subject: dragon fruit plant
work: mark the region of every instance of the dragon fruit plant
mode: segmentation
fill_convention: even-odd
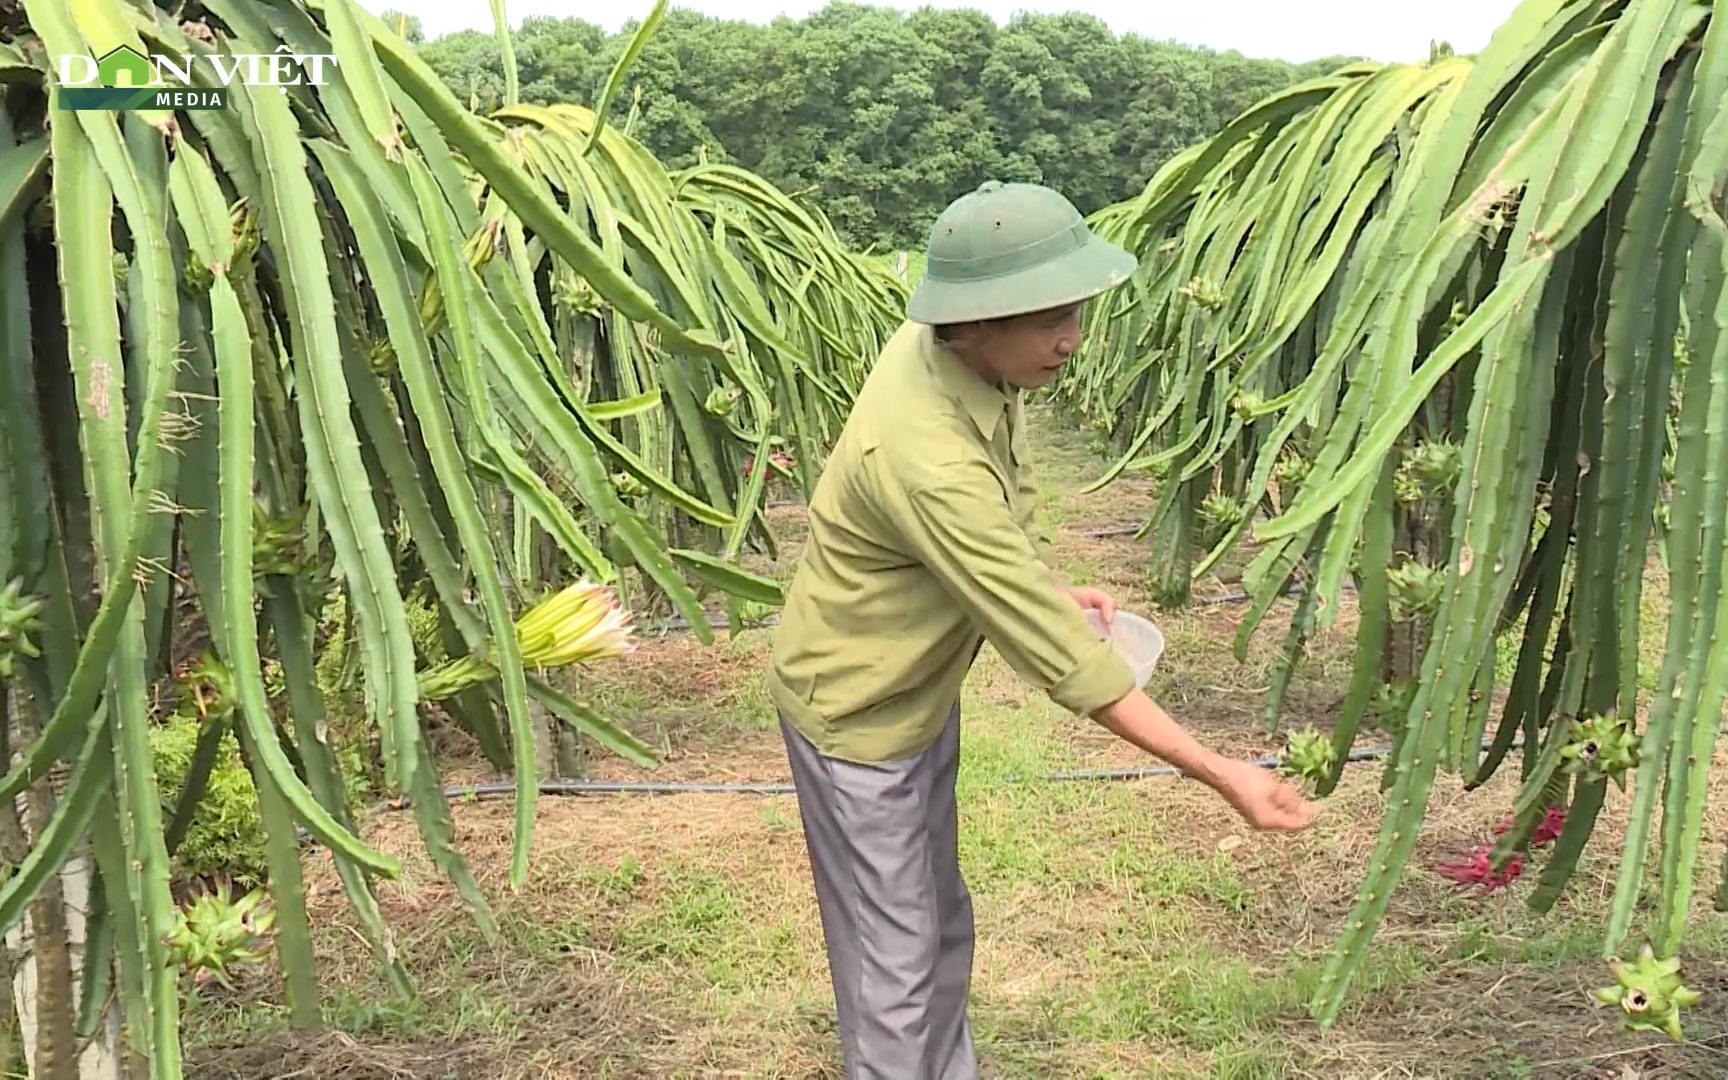
[[[1411,559],[1386,569],[1390,612],[1394,619],[1405,620],[1432,614],[1438,609],[1445,586],[1445,574],[1443,569],[1422,561]]]
[[[40,651],[28,635],[43,630],[43,624],[39,617],[45,603],[41,597],[23,595],[23,579],[17,577],[0,589],[0,683],[13,677],[17,657],[36,658],[40,656]]]
[[[1285,748],[1279,757],[1278,769],[1282,774],[1302,781],[1311,788],[1330,775],[1335,767],[1337,755],[1331,738],[1310,725],[1288,735]]]
[[[1722,450],[1728,373],[1721,198],[1728,176],[1721,103],[1728,94],[1728,6],[1683,0],[1528,0],[1517,5],[1480,51],[1397,66],[1359,65],[1263,99],[1202,144],[1168,161],[1141,191],[1092,215],[1103,236],[1141,257],[1134,283],[1088,308],[1088,334],[1052,390],[1060,405],[1134,435],[1091,491],[1168,468],[1141,532],[1156,539],[1157,603],[1186,603],[1185,586],[1251,543],[1232,652],[1242,662],[1262,635],[1281,639],[1263,723],[1279,731],[1290,673],[1318,636],[1355,626],[1348,687],[1329,726],[1341,755],[1372,716],[1392,737],[1381,781],[1383,819],[1308,1005],[1323,1029],[1340,1018],[1436,804],[1513,774],[1518,821],[1486,859],[1504,873],[1551,802],[1569,809],[1528,900],[1544,912],[1572,885],[1586,850],[1604,843],[1618,867],[1603,897],[1600,955],[1633,955],[1632,924],[1648,920],[1656,955],[1678,956],[1706,873],[1716,875],[1716,908],[1728,912],[1728,867],[1705,853],[1728,683]],[[1254,510],[1198,555],[1222,500]],[[1665,573],[1659,627],[1643,628],[1658,557]],[[1634,655],[1639,638],[1663,643],[1650,686]],[[1296,454],[1309,464],[1297,483],[1272,482],[1279,461]],[[1249,176],[1279,176],[1276,198]],[[1472,859],[1457,874],[1483,875]]]
[[[1601,1004],[1620,1006],[1619,1028],[1623,1032],[1659,1031],[1678,1041],[1683,1037],[1679,1011],[1701,1000],[1700,993],[1683,985],[1680,976],[1681,961],[1677,958],[1657,959],[1651,946],[1645,943],[1636,962],[1629,963],[1618,958],[1610,958],[1608,965],[1616,980],[1615,984],[1592,990],[1592,997]]]
[[[1626,772],[1638,764],[1640,738],[1627,721],[1610,712],[1606,714],[1591,714],[1575,728],[1570,739],[1561,751],[1565,772],[1580,774],[1587,780],[1610,779],[1624,792]]]
[[[1405,451],[1402,462],[1394,477],[1395,497],[1399,503],[1412,504],[1445,496],[1453,489],[1462,471],[1463,457],[1461,444],[1446,438],[1437,438],[1423,441]]]
[[[275,922],[275,912],[263,887],[253,890],[237,900],[232,899],[229,883],[221,880],[212,891],[204,892],[178,912],[174,928],[165,938],[170,961],[192,974],[195,983],[211,977],[231,990],[230,974],[235,967],[262,963],[268,956],[270,934]]]

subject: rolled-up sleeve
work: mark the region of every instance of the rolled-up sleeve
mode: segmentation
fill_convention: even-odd
[[[1030,469],[1022,466],[1019,474],[1017,523],[1030,542],[1036,555],[1052,573],[1057,569],[1051,533],[1038,513],[1039,495],[1031,479]]]
[[[920,559],[970,615],[1010,667],[1071,713],[1090,714],[1119,700],[1134,688],[1133,672],[1112,646],[1093,632],[1078,605],[1058,585],[1030,539],[1008,507],[998,480],[981,460],[946,465],[896,500],[899,528]]]

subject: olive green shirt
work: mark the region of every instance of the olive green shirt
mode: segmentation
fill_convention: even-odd
[[[1054,575],[1047,539],[1036,536],[1021,396],[989,384],[940,343],[929,326],[908,322],[892,337],[866,381],[809,502],[809,535],[789,589],[776,636],[769,682],[772,699],[787,721],[829,757],[873,763],[912,755],[932,743],[959,698],[962,683],[983,641],[988,639],[1011,668],[1072,713],[1089,714],[1120,699],[1135,687],[1131,670],[1109,643],[1099,638]]]

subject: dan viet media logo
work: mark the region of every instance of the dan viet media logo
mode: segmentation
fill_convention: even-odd
[[[212,110],[228,108],[234,82],[250,86],[275,86],[283,94],[290,85],[325,85],[338,60],[334,54],[299,54],[284,45],[275,53],[219,55],[215,54],[145,55],[124,44],[97,58],[80,54],[61,55],[57,62],[56,107],[63,110]]]

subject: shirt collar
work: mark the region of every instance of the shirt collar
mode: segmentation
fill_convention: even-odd
[[[993,439],[997,428],[1007,415],[1013,401],[1013,395],[1004,389],[991,385],[969,367],[950,348],[935,340],[933,328],[921,327],[921,334],[928,365],[943,389],[965,411],[986,441]]]

